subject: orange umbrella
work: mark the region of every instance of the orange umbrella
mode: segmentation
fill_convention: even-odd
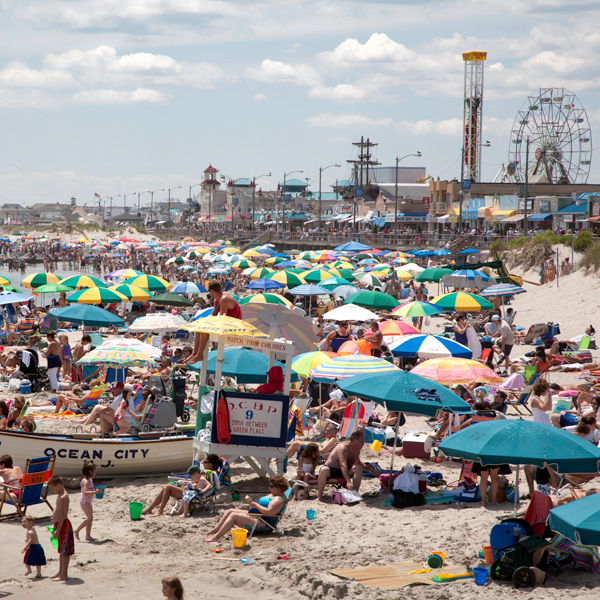
[[[364,339],[358,340],[349,340],[345,342],[339,347],[338,352],[340,356],[346,355],[361,354],[365,355],[370,356],[370,346],[368,341]]]
[[[407,323],[400,321],[393,320],[383,321],[384,322],[379,323],[379,328],[383,335],[389,336],[392,335],[407,335],[418,334],[421,332],[417,328]]]

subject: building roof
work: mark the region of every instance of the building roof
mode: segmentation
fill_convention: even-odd
[[[240,178],[236,180],[234,180],[232,185],[236,187],[252,187],[252,182],[250,179],[244,178]]]
[[[204,172],[205,174],[208,173],[216,173],[220,172],[216,169],[210,164]]]
[[[288,179],[290,180],[286,180],[285,185],[286,188],[292,187],[296,187],[307,188],[308,186],[307,182],[302,180],[296,179]],[[284,187],[283,183],[278,184],[282,187]]]

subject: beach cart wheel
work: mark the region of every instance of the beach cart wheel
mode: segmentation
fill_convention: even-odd
[[[188,410],[184,410],[183,415],[182,413],[181,419],[183,423],[188,423],[190,420],[190,413]]]
[[[519,588],[534,587],[536,582],[535,572],[528,567],[524,566],[516,569],[512,577],[512,582],[515,588]]]

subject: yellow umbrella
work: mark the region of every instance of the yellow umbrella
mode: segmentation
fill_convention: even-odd
[[[270,274],[275,272],[275,270],[267,267],[262,267],[264,268],[258,268],[250,274],[250,278],[254,280],[266,278],[266,276]]]
[[[405,281],[411,280],[413,278],[413,274],[410,271],[396,270],[396,276],[398,280]]]
[[[146,290],[138,286],[127,284],[121,284],[107,288],[110,290],[119,293],[123,295],[132,301],[146,301],[153,296]]]
[[[246,250],[246,251],[242,253],[242,256],[249,258],[252,258],[260,256],[260,253],[259,253],[254,250]]]
[[[182,328],[195,333],[204,333],[222,335],[235,334],[253,337],[266,337],[264,333],[246,321],[222,315],[217,315],[198,319],[184,326]]]

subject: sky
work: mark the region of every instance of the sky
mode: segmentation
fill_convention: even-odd
[[[105,196],[127,194],[127,204],[137,203],[137,192],[172,188],[171,198],[187,199],[191,184],[196,195],[204,170],[210,163],[229,179],[258,177],[262,189],[273,189],[284,177],[309,179],[310,190],[318,191],[319,168],[340,163],[322,172],[323,191],[351,174],[346,160],[357,157],[352,144],[364,136],[377,143],[374,155],[383,165],[393,165],[396,157],[422,152],[422,156],[402,159],[401,166],[421,166],[435,178],[460,178],[464,70],[462,51],[486,51],[482,136],[492,144],[482,152],[482,181],[492,180],[509,155],[510,133],[519,107],[540,88],[559,87],[574,93],[586,111],[594,135],[600,120],[600,2],[589,0],[359,0],[0,0],[0,112],[1,118],[0,203],[66,202],[74,195],[80,205],[93,203],[95,193]],[[600,183],[600,159],[592,162],[588,183]],[[156,192],[155,202],[168,194]]]

